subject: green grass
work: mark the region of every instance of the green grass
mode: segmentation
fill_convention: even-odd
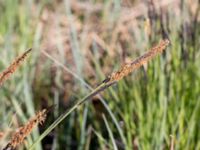
[[[125,58],[133,60],[146,51],[161,39],[163,35],[163,29],[168,34],[171,44],[163,55],[155,58],[146,66],[138,70],[115,85],[102,92],[100,101],[94,102],[94,100],[88,102],[69,114],[42,142],[36,142],[36,150],[47,149],[48,144],[56,149],[82,149],[86,150],[93,149],[123,149],[126,142],[126,149],[169,149],[172,135],[175,141],[175,149],[200,149],[200,128],[199,124],[200,116],[200,68],[200,43],[199,39],[200,33],[199,11],[193,12],[188,1],[181,1],[182,6],[171,4],[161,12],[157,9],[157,15],[153,12],[154,17],[152,21],[151,35],[146,34],[145,18],[149,15],[142,10],[138,17],[125,23],[119,22],[124,10],[128,9],[117,0],[109,1],[89,1],[95,4],[100,4],[100,12],[90,13],[87,9],[80,13],[70,7],[67,0],[59,3],[48,0],[41,1],[37,3],[31,0],[25,1],[1,0],[0,5],[0,70],[4,70],[12,61],[15,57],[32,46],[34,51],[27,60],[1,88],[0,92],[1,98],[0,105],[0,131],[14,130],[24,123],[39,110],[53,104],[57,104],[56,108],[49,114],[46,123],[35,130],[20,149],[27,149],[40,138],[42,134],[54,121],[77,101],[84,97],[104,79],[106,75],[119,68]],[[41,19],[45,14],[44,9],[48,9],[49,16],[58,14],[46,24]],[[91,32],[96,33],[106,46],[104,50],[100,41],[89,38]],[[6,145],[9,140],[9,135],[0,141],[0,148]],[[72,18],[69,26],[59,23],[66,20],[60,17]],[[131,1],[129,6],[135,10],[142,2],[135,1],[132,5]],[[46,50],[52,59],[39,52]],[[200,8],[200,4],[195,0],[193,5]],[[49,24],[57,24],[53,31]],[[67,51],[66,42],[71,49]],[[48,44],[43,44],[46,39]],[[180,15],[175,11],[181,11]],[[80,24],[81,30],[77,29]],[[196,15],[198,19],[194,20]]]

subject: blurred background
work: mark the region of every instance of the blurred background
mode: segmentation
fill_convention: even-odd
[[[65,150],[74,149],[81,150],[140,149],[144,150],[155,149],[200,149],[200,39],[200,0],[194,0],[67,0],[0,0],[0,70],[3,71],[16,57],[32,46],[33,50],[31,55],[25,62],[1,88],[0,93],[0,147],[4,146],[9,140],[12,132],[24,124],[38,111],[56,103],[55,109],[48,114],[47,120],[44,125],[36,128],[19,149],[27,149],[51,123],[76,101],[88,94],[91,90],[88,86],[95,88],[108,75],[119,68],[124,63],[129,62],[145,52],[163,38],[170,38],[171,44],[164,53],[127,77],[114,86],[101,93],[104,103],[97,97],[92,98],[90,102],[80,107],[53,130],[42,142],[37,144],[36,150]],[[101,115],[106,114],[104,119]]]

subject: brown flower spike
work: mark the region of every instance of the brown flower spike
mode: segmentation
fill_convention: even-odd
[[[130,73],[137,69],[146,63],[151,59],[157,55],[158,54],[162,53],[169,44],[170,43],[168,39],[164,39],[166,40],[162,40],[159,44],[152,48],[146,53],[135,60],[133,62],[129,63],[126,64],[121,67],[121,69],[116,72],[112,73],[109,77],[102,82],[109,83],[116,82],[120,80],[124,77],[128,75]]]
[[[25,59],[29,53],[30,53],[32,49],[30,49],[28,50],[14,60],[14,62],[5,70],[0,74],[0,86],[9,78],[11,74],[13,74],[16,70],[21,64]]]
[[[38,112],[34,117],[27,122],[28,123],[18,129],[18,131],[17,131],[13,134],[11,139],[10,141],[3,150],[14,150],[18,147],[17,146],[21,144],[27,136],[31,133],[33,129],[37,124],[41,124],[41,126],[44,122],[47,116],[48,111],[47,109],[43,109],[43,110]]]

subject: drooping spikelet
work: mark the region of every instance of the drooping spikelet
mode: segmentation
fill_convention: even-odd
[[[137,69],[146,63],[151,59],[157,55],[158,54],[162,53],[168,45],[169,44],[169,40],[167,38],[166,40],[162,40],[159,44],[152,48],[146,53],[135,60],[133,62],[129,63],[126,64],[121,67],[121,69],[116,72],[113,73],[106,79],[103,81],[107,83],[116,82],[120,80],[124,77],[128,75],[130,73]]]
[[[5,81],[9,78],[11,74],[13,74],[16,70],[22,63],[25,59],[32,49],[30,49],[28,50],[14,60],[14,62],[6,69],[1,73],[0,74],[0,85],[2,85],[4,81]]]
[[[40,111],[32,118],[23,126],[18,129],[18,131],[17,131],[13,134],[11,139],[10,141],[3,150],[15,150],[17,146],[21,144],[27,136],[31,133],[33,129],[36,125],[41,124],[41,126],[44,122],[47,116],[48,110],[46,109],[42,109],[44,110]]]

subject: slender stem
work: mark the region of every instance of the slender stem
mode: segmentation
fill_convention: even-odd
[[[111,83],[103,83],[101,84],[90,93],[84,97],[79,101],[72,107],[68,110],[67,110],[58,118],[49,126],[37,140],[28,148],[29,150],[33,149],[36,145],[36,143],[38,143],[40,141],[46,136],[60,123],[76,109],[87,100],[88,100],[99,93],[100,92],[107,88],[115,83],[115,82]]]
[[[86,81],[79,77],[76,73],[72,71],[64,65],[57,60],[55,59],[50,55],[47,52],[43,51],[42,52],[43,54],[51,60],[57,65],[64,69],[64,70],[72,75],[77,79],[83,83],[84,83],[84,84],[88,89],[92,91],[94,89],[87,83],[86,82]],[[117,128],[118,131],[120,135],[124,145],[128,145],[126,143],[126,140],[124,134],[121,129],[121,127],[120,127],[118,122],[112,111],[110,109],[103,98],[99,95],[98,98],[99,96],[100,101],[103,105],[111,117],[114,123]],[[103,81],[101,82],[106,83],[107,83],[107,85],[110,79],[109,77],[107,78]]]

